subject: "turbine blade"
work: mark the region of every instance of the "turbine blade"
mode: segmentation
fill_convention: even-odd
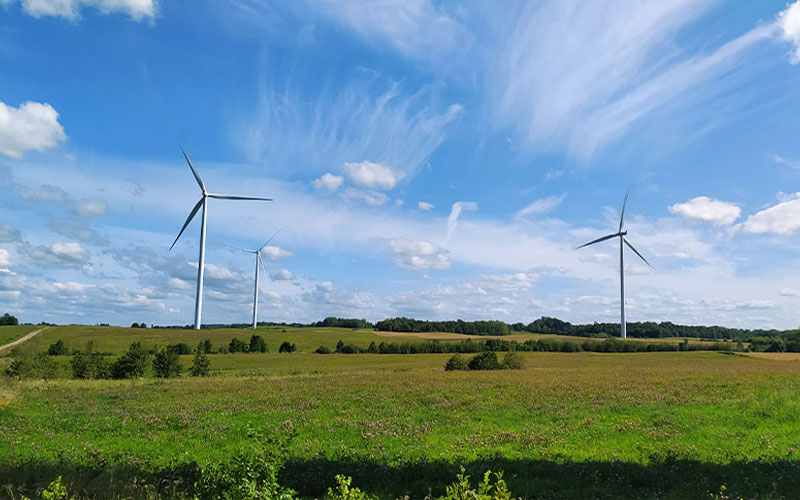
[[[264,273],[264,275],[265,279],[269,279],[269,276],[265,265],[262,258],[261,257],[260,250],[257,254],[258,260]]]
[[[241,196],[234,195],[213,194],[207,194],[211,198],[231,200],[243,200],[266,201],[274,201],[270,198],[257,197]]]
[[[241,251],[245,251],[250,253],[254,253],[257,251],[241,247],[238,247],[222,243],[220,243],[220,245],[228,248]]]
[[[612,234],[597,239],[580,246],[576,247],[576,249],[578,249],[592,245],[615,237],[619,236],[619,234]]]
[[[206,188],[203,181],[194,167],[188,155],[182,146],[181,147],[182,152],[195,178],[203,193],[206,193]]]
[[[626,208],[627,202],[629,195],[629,190],[626,190],[626,194],[625,196],[621,214],[620,222],[618,231],[621,232],[623,227]]]
[[[183,226],[177,236],[170,248],[170,252],[186,228],[190,223],[202,205],[205,198],[201,198],[191,211]]]
[[[259,247],[259,251],[264,249],[263,248],[266,246],[284,229],[285,229],[285,225],[277,231],[269,238]]]
[[[653,266],[635,249],[632,244],[627,241],[627,239],[623,238],[624,243],[640,258],[653,270]]]

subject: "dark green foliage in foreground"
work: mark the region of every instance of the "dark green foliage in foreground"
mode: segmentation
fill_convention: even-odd
[[[249,348],[247,344],[246,344],[241,340],[237,338],[233,338],[230,342],[228,346],[228,351],[231,353],[243,352],[248,352]]]
[[[171,344],[166,347],[167,350],[173,351],[179,355],[187,355],[192,354],[192,351],[187,343],[183,342],[179,342],[181,343]]]
[[[6,313],[2,316],[0,316],[0,326],[11,326],[18,325],[18,319],[15,317],[7,313]]]
[[[48,349],[48,355],[54,356],[59,355],[68,355],[69,351],[66,346],[63,340],[59,339],[55,343],[50,345]]]
[[[278,352],[281,353],[288,353],[295,352],[297,348],[296,349],[296,344],[285,341],[280,344]]]
[[[172,378],[180,376],[182,369],[179,358],[179,353],[175,350],[166,348],[157,352],[153,360],[153,372],[155,377],[160,378]]]
[[[150,363],[151,353],[142,346],[140,342],[133,342],[130,346],[127,352],[118,358],[111,366],[111,376],[115,379],[122,379],[139,378],[144,377],[148,370]]]
[[[190,375],[194,377],[203,377],[209,375],[210,367],[210,362],[207,353],[204,348],[204,343],[201,342],[195,352],[190,370]]]
[[[259,335],[252,335],[250,339],[249,347],[248,352],[253,353],[263,353],[267,352],[267,346],[263,338]]]
[[[504,369],[508,369],[517,370],[522,369],[523,363],[523,358],[519,353],[515,352],[508,352],[503,356],[502,367]]]
[[[459,354],[454,354],[448,361],[445,366],[445,371],[465,370],[469,369],[468,361],[463,357]]]
[[[209,338],[199,343],[198,350],[199,350],[206,354],[209,354],[213,352],[213,347],[211,342]]]
[[[477,354],[469,360],[466,359],[459,354],[456,354],[449,359],[445,366],[445,371],[464,370],[488,370],[511,369],[517,370],[522,368],[523,361],[521,355],[516,352],[509,352],[505,353],[502,363],[499,362],[496,353],[492,351],[488,351]]]
[[[26,355],[14,360],[6,370],[6,374],[12,377],[22,379],[49,379],[56,378],[58,374],[58,366],[54,360],[46,353],[42,352],[37,352]]]
[[[106,379],[111,377],[111,364],[106,357],[102,353],[94,352],[85,353],[77,352],[70,361],[73,379]]]

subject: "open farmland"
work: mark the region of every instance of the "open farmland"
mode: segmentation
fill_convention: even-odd
[[[795,451],[800,443],[800,363],[707,352],[678,352],[623,354],[522,352],[525,365],[522,371],[444,372],[447,355],[336,354],[320,355],[307,352],[321,344],[334,345],[338,339],[367,344],[378,336],[368,331],[301,329],[261,329],[271,352],[264,354],[222,354],[210,356],[212,377],[201,379],[114,381],[14,381],[4,377],[0,398],[0,482],[17,486],[40,486],[60,473],[73,490],[91,498],[147,497],[140,481],[171,466],[195,460],[201,464],[221,461],[246,445],[250,426],[274,433],[295,431],[280,480],[309,498],[322,496],[338,472],[353,476],[354,484],[381,498],[424,498],[430,487],[436,496],[464,465],[472,475],[501,468],[513,493],[524,498],[708,498],[725,485],[729,494],[753,498],[791,498],[795,491],[792,480],[800,471]],[[77,348],[94,339],[98,350],[121,352],[134,337],[155,344],[211,338],[215,345],[235,336],[247,340],[251,330],[188,331],[56,327],[25,343],[25,349],[43,349],[59,338]],[[277,343],[283,339],[298,343],[299,353],[277,354]],[[116,493],[108,495],[109,481],[114,481]]]

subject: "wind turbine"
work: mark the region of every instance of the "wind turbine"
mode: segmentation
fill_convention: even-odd
[[[620,298],[621,316],[620,335],[622,339],[626,338],[625,300],[624,275],[624,245],[626,245],[652,269],[652,266],[635,248],[625,237],[628,231],[623,231],[624,219],[627,201],[629,193],[626,192],[621,214],[618,232],[597,239],[575,248],[578,249],[592,245],[612,238],[619,237],[620,241]]]
[[[194,167],[185,150],[181,147],[182,152],[202,192],[201,198],[193,208],[186,220],[184,224],[170,248],[171,251],[189,224],[202,206],[202,219],[200,237],[200,243],[198,269],[195,313],[194,329],[199,330],[201,325],[203,283],[204,273],[205,246],[208,198],[212,198],[228,200],[242,200],[273,201],[269,198],[240,196],[236,195],[226,195],[209,193],[206,188],[204,183]]]
[[[258,305],[259,281],[260,267],[264,272],[266,277],[268,274],[265,265],[261,256],[261,253],[266,246],[284,229],[282,228],[277,231],[257,249],[252,249],[232,247],[233,248],[255,254],[256,259],[255,266],[255,278],[253,312],[253,328],[257,329]]]

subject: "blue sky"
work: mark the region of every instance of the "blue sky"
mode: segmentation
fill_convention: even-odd
[[[274,204],[210,201],[204,322],[247,322],[250,314],[253,270],[251,256],[228,246],[254,246],[285,226],[266,253],[270,279],[261,282],[260,320],[311,321],[330,315],[379,319],[397,314],[432,319],[497,319],[527,322],[545,314],[575,322],[618,321],[618,259],[613,241],[577,251],[575,246],[615,230],[625,189],[632,191],[627,218],[630,239],[655,267],[651,270],[627,254],[628,319],[785,329],[800,326],[800,4],[781,1],[617,1],[459,2],[371,0],[274,2],[258,0],[0,0],[0,263],[0,307],[27,321],[187,324],[192,320],[199,223],[194,221],[171,253],[167,250],[200,193],[179,151],[183,143],[211,191],[274,197]]]

